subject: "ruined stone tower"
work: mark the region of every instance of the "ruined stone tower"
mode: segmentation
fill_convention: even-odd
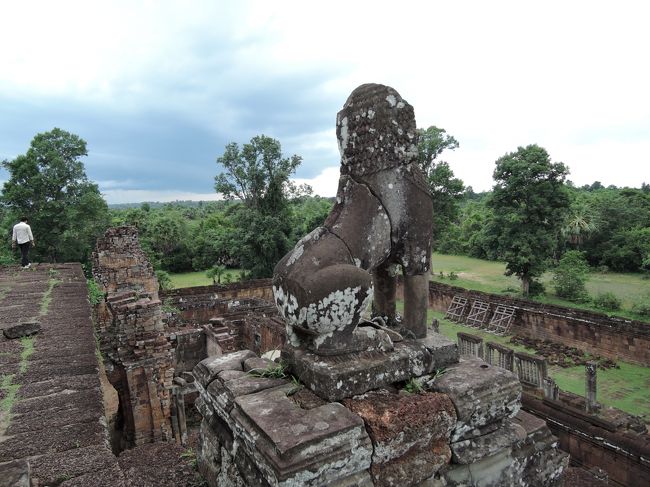
[[[120,406],[120,418],[123,447],[132,446],[172,438],[170,420],[170,394],[174,372],[171,346],[165,337],[161,315],[161,303],[158,297],[158,284],[152,267],[140,248],[135,227],[125,226],[110,229],[99,239],[92,257],[94,279],[106,294],[106,298],[97,308],[97,324],[100,340],[100,346],[108,378],[119,394]]]

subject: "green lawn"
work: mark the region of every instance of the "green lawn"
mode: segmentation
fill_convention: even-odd
[[[515,276],[505,276],[505,263],[489,261],[462,256],[445,255],[434,253],[432,257],[433,280],[440,282],[470,289],[493,293],[516,293],[520,288],[520,282]],[[647,319],[632,313],[631,308],[636,303],[650,302],[650,279],[643,279],[642,274],[626,273],[606,273],[592,272],[586,285],[589,294],[593,297],[600,293],[610,292],[617,296],[622,301],[623,309],[609,313],[647,321]],[[552,272],[547,272],[541,278],[546,287],[546,295],[536,298],[542,302],[603,312],[589,305],[581,305],[567,301],[555,296],[552,284]],[[454,280],[449,279],[449,272],[453,272],[459,277]],[[440,272],[444,274],[444,278],[440,278]]]
[[[199,271],[194,272],[170,274],[173,289],[179,288],[211,285],[213,284],[212,280],[206,276],[206,271]],[[241,271],[238,269],[226,269],[225,274],[231,275],[231,281],[233,282],[238,281]],[[224,276],[222,276],[221,282],[224,283]]]

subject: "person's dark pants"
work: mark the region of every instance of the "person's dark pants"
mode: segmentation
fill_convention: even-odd
[[[28,265],[29,263],[28,253],[30,248],[30,242],[26,242],[19,245],[21,253],[21,265],[24,267]]]

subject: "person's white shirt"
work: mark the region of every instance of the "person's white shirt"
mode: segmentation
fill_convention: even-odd
[[[13,230],[12,241],[22,244],[34,240],[30,226],[25,222],[20,222],[13,226]]]

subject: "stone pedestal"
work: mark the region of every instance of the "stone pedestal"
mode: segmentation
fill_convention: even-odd
[[[197,405],[203,417],[199,455],[200,468],[210,485],[314,486],[323,485],[371,485],[368,470],[373,449],[362,419],[338,403],[325,403],[314,398],[310,401],[299,401],[292,399],[302,388],[285,379],[259,377],[245,370],[247,361],[252,360],[249,352],[238,352],[215,359],[206,359],[194,369],[201,395]]]
[[[430,333],[425,339],[406,340],[394,344],[394,350],[386,352],[377,351],[331,356],[322,356],[288,345],[282,350],[282,359],[294,375],[311,390],[323,399],[334,401],[360,394],[397,382],[404,381],[440,370],[458,361],[458,350],[456,344],[440,334]]]
[[[198,454],[199,468],[210,486],[228,485],[365,487],[378,486],[491,486],[518,485],[524,487],[557,485],[569,457],[557,450],[557,442],[543,421],[519,410],[521,387],[514,374],[477,360],[465,360],[419,378],[423,392],[407,394],[402,382],[348,397],[335,402],[319,397],[295,379],[259,377],[255,372],[266,365],[247,350],[204,360],[194,370],[200,395],[196,405],[203,416]],[[346,386],[334,390],[352,390],[352,376],[361,381],[363,366],[352,367],[348,362],[349,375],[339,374],[339,379],[346,378]],[[382,361],[377,357],[366,363],[366,383],[372,382],[374,370]],[[404,349],[415,350],[422,361],[422,345],[404,344]],[[423,362],[430,365],[439,359],[430,349],[431,357]],[[313,361],[312,367],[325,367]],[[293,357],[305,357],[294,352]]]

